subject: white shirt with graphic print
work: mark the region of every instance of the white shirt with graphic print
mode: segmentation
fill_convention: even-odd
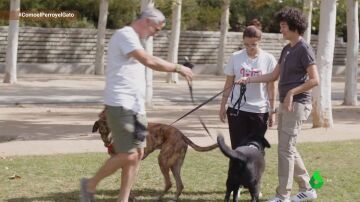
[[[224,71],[225,75],[231,76],[235,76],[235,81],[240,79],[242,77],[252,77],[269,73],[273,71],[277,63],[277,62],[274,56],[262,50],[260,50],[256,58],[250,58],[247,54],[246,50],[244,49],[232,54],[227,65],[225,67]],[[255,113],[265,113],[269,111],[269,101],[266,83],[251,83],[246,85],[247,89],[245,94],[246,98],[246,103],[243,97],[240,106],[240,110],[243,111]],[[235,85],[234,90],[230,93],[228,101],[228,106],[237,110],[238,106],[234,106],[240,95],[240,85]]]

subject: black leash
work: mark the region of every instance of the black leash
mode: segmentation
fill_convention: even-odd
[[[192,82],[193,81],[188,81],[188,85],[190,94],[191,100],[194,106],[196,106],[194,99],[193,93]],[[210,138],[214,140],[212,136],[209,131],[204,122],[198,114],[198,117],[199,121],[207,133]]]
[[[246,98],[245,94],[246,90],[246,85],[244,84],[240,84],[240,92],[238,100],[235,102],[234,107],[238,106],[237,107],[237,113],[235,114],[231,114],[237,116],[239,115],[240,107],[244,105],[246,102]],[[235,86],[234,84],[233,87],[231,97],[231,103],[233,99],[233,93]],[[241,102],[244,97],[244,102],[241,106]]]
[[[192,81],[188,81],[187,84],[188,82],[189,92],[190,92],[190,96],[192,103],[195,106],[196,105],[194,99],[193,92]],[[204,122],[198,114],[198,117],[199,121],[209,136],[213,139],[213,138],[210,133]],[[188,57],[183,58],[185,59],[185,63],[183,63],[183,65],[191,69],[193,69],[194,65],[190,62]],[[176,122],[176,121],[171,124],[171,125]]]
[[[169,125],[172,125],[185,117],[197,110],[217,97],[221,94],[226,90],[233,87],[233,85],[232,85],[216,94],[207,100],[197,106],[193,109],[182,116],[172,123]]]
[[[171,125],[175,124],[175,123],[192,113],[200,108],[206,104],[214,99],[225,91],[229,89],[229,88],[233,88],[232,91],[233,92],[235,85],[235,84],[232,85],[226,88],[209,99],[199,105],[193,109],[176,120],[169,125]],[[235,104],[235,105],[238,104],[238,106],[237,115],[238,115],[242,98],[243,96],[246,103],[245,91],[246,93],[246,85],[244,84],[239,84],[241,85],[240,90],[240,94],[239,98]],[[192,81],[188,81],[187,83],[188,83],[189,90],[192,103],[194,106],[196,105],[194,99],[193,92]],[[199,121],[207,133],[210,138],[214,140],[212,136],[209,131],[204,122],[198,114],[198,117]],[[191,69],[195,66],[191,63],[187,57],[185,57],[185,62],[183,65]],[[233,94],[232,92],[231,99],[232,101],[233,95]]]
[[[190,114],[197,110],[211,101],[230,88],[234,88],[235,84],[234,84],[230,86],[221,91],[210,98],[197,106],[179,118],[170,124],[171,125],[172,125]],[[239,110],[242,105],[240,106],[241,101],[244,96],[245,103],[246,101],[245,93],[246,91],[246,85],[244,84],[240,84],[241,86],[240,90],[240,94],[239,98],[236,103],[237,105],[238,103],[238,108]]]

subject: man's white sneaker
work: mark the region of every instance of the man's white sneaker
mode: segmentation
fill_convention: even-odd
[[[271,199],[265,202],[290,202],[290,200],[288,199],[283,199],[276,197],[272,199]]]
[[[310,201],[315,200],[317,198],[317,194],[315,190],[314,189],[310,189],[310,190],[304,192],[300,192],[296,195],[291,197],[291,201],[293,202],[297,202]]]

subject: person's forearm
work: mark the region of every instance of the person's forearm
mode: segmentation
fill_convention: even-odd
[[[315,77],[314,79],[310,79],[301,85],[294,88],[288,91],[290,92],[287,92],[293,94],[291,95],[296,95],[310,90],[314,87],[318,85],[318,81]]]
[[[151,55],[152,59],[148,61],[145,65],[150,68],[157,71],[168,72],[176,72],[176,65],[178,64],[171,63],[158,57],[152,56]]]
[[[221,102],[221,106],[225,106],[227,102],[231,89],[228,89],[224,91]]]
[[[272,82],[276,81],[279,77],[280,73],[280,68],[279,64],[278,64],[271,73],[265,74],[260,76],[252,77],[247,77],[246,83],[265,83]]]
[[[269,74],[265,74],[260,76],[250,77],[248,77],[248,83],[262,83],[273,82],[277,80],[277,77],[272,73],[267,73]]]
[[[227,101],[232,89],[231,86],[233,85],[234,79],[234,78],[227,77],[224,87],[224,90],[221,102],[221,106],[225,106],[227,102]]]
[[[275,82],[269,82],[268,84],[267,82],[267,86],[268,96],[269,100],[270,110],[274,112],[274,111],[276,107],[275,108],[276,100],[276,93]]]
[[[156,71],[169,72],[176,72],[178,69],[178,72],[181,68],[181,65],[174,64],[155,56],[153,56],[149,54],[144,50],[135,50],[130,53],[129,54],[130,57],[134,57],[136,59],[141,63],[147,67],[148,67]]]

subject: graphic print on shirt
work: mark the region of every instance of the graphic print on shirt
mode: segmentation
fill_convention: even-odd
[[[256,61],[254,64],[249,64],[245,63],[241,64],[240,71],[240,77],[251,77],[258,76],[262,75],[262,74],[261,70],[256,68],[256,63],[257,65]]]

